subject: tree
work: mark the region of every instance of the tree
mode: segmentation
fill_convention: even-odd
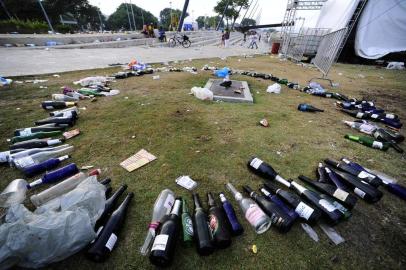
[[[125,3],[122,3],[113,14],[111,14],[107,21],[107,28],[111,30],[118,30],[123,28],[130,29],[129,21],[128,20],[127,7]],[[157,26],[158,20],[154,15],[147,11],[133,4],[132,5],[135,21],[135,25],[138,30],[142,29],[143,25],[152,23]],[[127,5],[130,12],[131,25],[133,25],[131,10],[131,5]]]
[[[206,27],[206,23],[207,17],[203,16],[199,16],[196,20],[199,29],[204,28]]]
[[[243,8],[247,8],[249,0],[219,0],[214,8],[214,11],[220,15],[220,18],[222,15],[224,11],[224,16],[226,20],[227,26],[228,27],[230,21],[236,20],[239,16],[239,11]]]
[[[163,28],[167,30],[170,29],[176,28],[178,25],[182,12],[182,11],[178,9],[164,8],[160,13],[160,23]],[[189,14],[187,12],[185,17],[189,16]],[[171,19],[171,14],[172,16],[172,21]],[[170,25],[171,23],[172,22],[172,25]]]
[[[244,18],[241,22],[241,26],[254,26],[256,25],[256,21],[253,19],[248,18]]]
[[[43,5],[49,17],[51,22],[54,26],[60,24],[60,16],[69,13],[78,21],[79,25],[87,27],[89,24],[94,29],[100,29],[99,8],[89,4],[87,0],[43,0]],[[22,20],[33,20],[46,21],[37,0],[3,0],[4,3],[11,15],[15,18]],[[5,19],[3,13],[0,13],[0,19]],[[105,22],[105,17],[100,13],[103,22]]]
[[[221,19],[221,17],[219,16],[211,16],[213,17],[209,17],[208,20],[207,26],[210,28],[216,28],[218,24]],[[220,26],[222,28],[224,28],[224,21],[225,20],[221,21]]]

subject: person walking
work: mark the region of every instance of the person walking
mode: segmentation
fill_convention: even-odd
[[[256,33],[252,33],[250,36],[250,44],[248,48],[252,49],[254,48],[254,44],[257,50],[258,48],[258,46],[256,41],[257,39],[257,35]]]
[[[224,30],[222,30],[221,42],[220,47],[223,47],[225,44],[225,37]]]
[[[224,35],[224,47],[226,48],[230,47],[229,46],[230,33],[228,29],[226,29],[226,31]]]

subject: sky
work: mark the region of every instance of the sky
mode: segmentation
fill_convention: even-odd
[[[108,15],[112,14],[120,4],[125,2],[130,3],[130,2],[150,12],[154,15],[159,18],[159,14],[162,9],[169,7],[171,2],[172,8],[182,10],[183,8],[184,0],[129,0],[125,1],[121,0],[88,0],[91,4],[99,7],[104,15]],[[255,2],[258,1],[256,14],[262,9],[262,11],[259,24],[263,24],[278,23],[282,22],[286,8],[287,0],[251,0]],[[199,16],[211,16],[215,15],[213,8],[219,0],[190,0],[189,3],[188,12],[192,18],[189,19],[195,19]],[[317,19],[318,12],[310,11],[302,11],[297,13],[297,17],[306,17],[305,26],[314,26]],[[254,15],[252,19],[256,19],[257,15]],[[250,9],[247,16],[248,16],[251,11]]]

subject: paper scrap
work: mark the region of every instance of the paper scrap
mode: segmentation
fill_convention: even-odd
[[[80,130],[78,129],[74,129],[63,133],[63,135],[65,139],[69,139],[74,137],[80,134]]]
[[[144,149],[141,149],[139,152],[120,163],[120,167],[121,166],[129,172],[131,172],[143,166],[156,159],[157,157],[148,152]]]

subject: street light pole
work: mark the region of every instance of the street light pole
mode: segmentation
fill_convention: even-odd
[[[136,26],[134,14],[133,10],[133,6],[131,0],[130,0],[130,4],[132,16],[133,19],[134,31],[136,31]]]
[[[100,22],[100,25],[101,33],[103,33],[103,26],[102,17],[101,16],[99,7],[98,7],[97,8],[98,14]],[[99,6],[101,5],[100,1],[99,3]]]
[[[173,23],[172,18],[172,1],[169,2],[170,6],[170,29],[169,29],[171,32]]]
[[[51,29],[52,33],[54,33],[55,32],[50,21],[46,12],[41,2],[41,0],[38,0],[38,2],[43,12],[48,24],[50,29]]]
[[[125,2],[127,12],[129,24],[130,31],[132,31],[132,27],[129,11],[128,4],[129,3]]]

